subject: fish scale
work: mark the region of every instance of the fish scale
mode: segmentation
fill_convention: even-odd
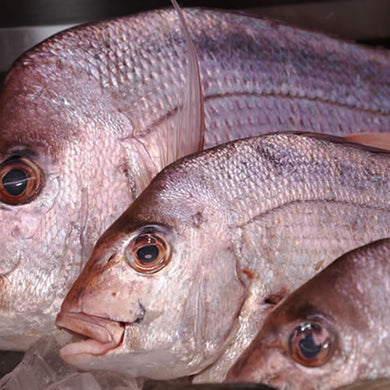
[[[68,293],[57,319],[58,326],[89,336],[90,340],[71,343],[60,351],[66,361],[84,369],[111,369],[134,376],[162,380],[194,375],[194,382],[223,381],[228,370],[255,336],[270,309],[275,297],[282,297],[308,280],[339,256],[357,247],[390,236],[390,152],[367,147],[330,136],[300,133],[277,133],[230,142],[184,158],[166,167],[124,213],[100,237],[86,266]],[[123,341],[107,346],[105,354],[91,352],[88,346],[95,338],[78,327],[73,318],[87,314],[103,320],[123,323]],[[170,250],[159,249],[164,266],[148,275],[133,265],[141,255],[131,247],[144,241],[146,248],[161,239]],[[140,301],[144,310],[144,318],[138,322],[137,312]]]
[[[196,185],[207,186],[208,191],[220,194],[215,202],[219,205],[224,205],[235,211],[235,224],[243,224],[249,219],[256,218],[259,214],[268,212],[273,208],[296,201],[315,200],[315,196],[324,201],[347,202],[378,208],[387,209],[389,196],[389,175],[380,165],[388,159],[387,153],[377,153],[375,159],[371,159],[372,154],[356,153],[356,147],[344,147],[340,144],[338,153],[333,153],[334,144],[321,137],[314,141],[309,137],[303,137],[295,146],[286,135],[281,134],[262,138],[256,138],[228,144],[223,148],[202,155],[195,159],[184,160],[181,164],[166,170],[167,186],[181,180],[186,191],[196,193]],[[246,199],[241,208],[236,199]],[[250,202],[254,208],[248,211],[246,202]],[[261,184],[264,188],[264,192],[257,191]],[[191,180],[187,179],[185,175],[181,176],[184,170]],[[355,187],[356,191],[351,191],[351,186]],[[310,181],[306,180],[310,173]],[[228,191],[232,187],[235,191]],[[177,175],[174,169],[178,169]]]
[[[359,126],[359,111],[369,111],[373,117],[390,114],[389,52],[360,47],[312,33],[254,18],[209,11],[191,10],[187,15],[192,37],[199,54],[201,74],[207,106],[208,95],[229,94],[272,96],[294,100],[305,99],[312,101],[313,107],[325,103],[334,104],[355,111],[355,121],[349,125]],[[115,100],[122,112],[130,114],[136,129],[149,128],[158,119],[162,103],[167,111],[174,109],[177,100],[177,91],[184,83],[183,62],[183,39],[174,11],[156,11],[133,18],[124,18],[61,33],[46,46],[40,46],[25,56],[19,65],[34,67],[37,57],[48,62],[59,61],[71,72],[85,71],[100,83],[106,95],[120,94],[121,100]],[[118,66],[118,58],[131,60],[131,65]],[[281,111],[269,109],[264,114],[279,116]],[[45,67],[36,71],[50,74],[49,69]],[[161,44],[167,39],[175,45]],[[245,36],[242,31],[242,25],[246,25]],[[162,88],[167,81],[170,89]],[[375,127],[377,132],[388,129]],[[155,31],[157,20],[160,27]],[[206,12],[209,18],[202,18]],[[159,77],[151,77],[155,72]],[[149,116],[143,115],[146,109]],[[359,131],[368,131],[365,127]]]
[[[11,205],[1,202],[0,213],[4,234],[1,243],[0,348],[24,350],[40,336],[54,327],[54,317],[67,290],[75,279],[100,235],[126,208],[164,166],[182,156],[200,149],[202,142],[186,142],[194,133],[201,139],[201,119],[180,127],[179,121],[185,88],[185,81],[197,79],[198,72],[186,70],[190,52],[174,10],[157,10],[128,17],[88,24],[57,34],[22,55],[13,65],[5,80],[0,97],[0,164],[9,164],[9,158],[22,153],[42,172],[42,187],[34,199],[26,203]],[[209,147],[227,141],[272,131],[293,130],[327,132],[343,135],[350,133],[388,131],[390,127],[390,52],[346,43],[315,33],[248,16],[218,11],[191,9],[184,12],[198,56],[205,112],[205,146]],[[174,140],[178,128],[182,142]],[[189,108],[202,105],[197,101]]]

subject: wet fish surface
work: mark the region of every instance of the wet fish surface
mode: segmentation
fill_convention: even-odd
[[[0,98],[0,219],[2,223],[0,282],[0,348],[22,350],[53,327],[55,315],[66,292],[86,262],[98,237],[128,206],[155,174],[167,164],[184,154],[180,142],[172,142],[171,134],[175,129],[181,104],[188,57],[184,38],[175,11],[161,10],[120,19],[91,24],[58,34],[25,54],[14,64],[5,81]],[[206,132],[206,147],[233,139],[270,131],[292,129],[344,134],[366,131],[383,132],[390,128],[390,54],[386,51],[369,49],[275,23],[241,15],[207,10],[187,10],[186,15],[198,56],[204,96]],[[180,138],[186,140],[194,129],[188,129]],[[193,144],[191,151],[199,150],[199,144]]]
[[[390,232],[390,153],[350,143],[336,137],[303,134],[281,133],[251,138],[226,144],[185,158],[162,171],[128,209],[100,238],[89,261],[67,295],[57,319],[58,326],[83,335],[87,340],[69,344],[61,350],[62,357],[68,362],[84,369],[106,369],[124,372],[130,375],[162,380],[195,375],[194,382],[217,382],[223,380],[228,370],[258,332],[263,320],[276,301],[308,280],[332,261],[348,251],[376,240],[388,237]]]
[[[388,338],[388,328],[390,312],[388,301],[388,295],[390,291],[390,238],[372,243],[348,253],[337,260],[281,302],[267,318],[257,337],[230,371],[227,381],[267,383],[278,388],[289,389],[331,389],[354,382],[389,377],[390,373],[389,361],[390,345]],[[382,381],[375,384],[381,389]]]

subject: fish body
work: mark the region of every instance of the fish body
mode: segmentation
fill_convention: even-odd
[[[171,134],[177,126],[187,72],[187,46],[174,10],[160,10],[125,18],[91,24],[60,33],[27,52],[14,64],[5,81],[0,97],[0,219],[2,223],[0,282],[0,348],[22,350],[53,327],[55,315],[67,291],[87,260],[98,237],[128,206],[156,173],[167,164],[184,154],[180,142],[172,144]],[[267,131],[304,130],[342,134],[365,131],[382,132],[390,129],[390,54],[386,51],[370,49],[267,21],[237,14],[196,9],[185,11],[191,37],[198,53],[205,108],[205,146],[209,147],[222,142]],[[30,184],[25,192],[14,188],[15,195],[9,194],[9,188],[19,181]],[[186,127],[182,139],[188,139],[194,130]],[[194,144],[191,150],[197,151],[200,144]]]
[[[390,231],[390,153],[347,143],[341,138],[288,133],[279,133],[232,142],[185,158],[165,168],[135,201],[100,238],[86,266],[68,293],[57,319],[58,326],[86,336],[87,340],[67,345],[60,352],[67,362],[85,369],[107,369],[125,372],[130,375],[156,379],[169,379],[197,374],[195,381],[214,382],[223,380],[228,369],[257,333],[275,298],[295,289],[343,253],[366,243],[387,237]]]
[[[338,259],[316,276],[290,295],[274,309],[267,318],[257,337],[231,370],[228,376],[228,381],[243,381],[268,383],[278,388],[289,389],[333,389],[340,386],[364,380],[378,380],[378,389],[383,382],[389,386],[388,382],[378,379],[390,376],[389,362],[390,344],[388,340],[388,325],[390,313],[388,302],[388,295],[390,291],[390,239],[385,239],[354,250]]]

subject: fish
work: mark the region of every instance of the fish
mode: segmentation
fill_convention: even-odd
[[[359,381],[376,380],[390,376],[389,360],[390,346],[388,339],[388,321],[390,314],[387,298],[390,291],[390,238],[374,242],[349,252],[336,260],[317,275],[279,303],[266,319],[262,328],[250,346],[232,368],[227,377],[227,382],[242,381],[267,383],[277,388],[290,389],[332,389]]]
[[[183,93],[186,89],[188,59],[193,59],[175,11],[167,9],[84,25],[57,34],[22,55],[12,66],[0,94],[0,219],[2,226],[0,281],[0,349],[25,350],[35,341],[54,327],[55,317],[68,290],[86,263],[98,238],[123,212],[162,168],[181,156],[231,140],[271,131],[306,130],[343,135],[362,132],[385,133],[390,127],[390,55],[388,51],[368,48],[254,17],[204,9],[189,9],[184,12],[198,58],[193,64],[189,79],[196,85],[196,66],[198,62],[203,97],[190,94],[193,104],[183,105]],[[181,125],[180,114],[195,109],[200,120]],[[202,137],[202,110],[200,104],[204,104],[204,137]]]
[[[311,278],[332,261],[351,249],[390,236],[390,152],[353,143],[339,137],[301,133],[276,133],[230,142],[186,157],[170,165],[157,175],[143,192],[99,239],[85,267],[67,294],[56,320],[57,327],[80,335],[82,339],[66,344],[59,352],[66,362],[85,370],[106,369],[155,380],[165,380],[193,376],[193,383],[222,382],[229,369],[259,331],[263,320],[278,300]]]
[[[147,381],[143,382],[141,378],[136,379],[125,375],[107,371],[94,371],[86,372],[80,371],[61,360],[58,354],[59,348],[64,343],[63,336],[58,330],[50,333],[37,341],[26,352],[21,363],[11,372],[0,379],[0,390],[20,390],[21,388],[31,390],[129,390],[258,390],[273,390],[274,388],[264,384],[254,383],[216,383],[190,384],[190,378],[183,378],[172,381]],[[340,388],[340,390],[389,390],[390,380],[385,378],[380,378],[375,380],[361,381]]]

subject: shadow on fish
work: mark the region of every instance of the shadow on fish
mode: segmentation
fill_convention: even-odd
[[[390,153],[347,142],[342,138],[309,134],[278,133],[235,141],[183,158],[164,169],[122,215],[99,239],[87,264],[67,295],[57,319],[58,326],[82,335],[85,339],[65,346],[60,353],[66,361],[83,369],[106,369],[158,380],[195,375],[194,381],[211,382],[222,381],[231,365],[257,333],[263,321],[274,303],[312,277],[332,261],[348,251],[372,241],[388,237],[390,233]]]
[[[200,149],[203,143],[202,108],[204,103],[205,131],[205,146],[209,147],[226,141],[271,131],[306,130],[344,135],[355,132],[382,132],[390,129],[390,54],[331,39],[325,36],[242,15],[216,11],[191,9],[184,11],[199,60],[181,31],[175,11],[162,10],[81,26],[56,35],[27,52],[15,62],[6,78],[0,97],[0,218],[2,225],[0,280],[0,348],[22,350],[53,328],[54,318],[67,291],[85,264],[97,239],[147,185],[153,176],[169,163],[186,154]],[[203,225],[202,211],[194,220],[194,224]],[[141,318],[143,312],[141,300],[135,318]],[[199,95],[199,73],[204,96]],[[183,90],[189,103],[183,106]]]
[[[264,382],[281,389],[331,389],[354,382],[369,380],[390,376],[389,360],[390,344],[388,337],[388,321],[390,313],[388,302],[388,296],[390,292],[390,239],[385,239],[354,250],[341,257],[308,282],[290,295],[272,311],[255,339],[229,372],[227,381]],[[378,388],[382,388],[381,383],[378,379]],[[390,388],[388,380],[386,388]],[[366,388],[363,383],[360,388]]]

